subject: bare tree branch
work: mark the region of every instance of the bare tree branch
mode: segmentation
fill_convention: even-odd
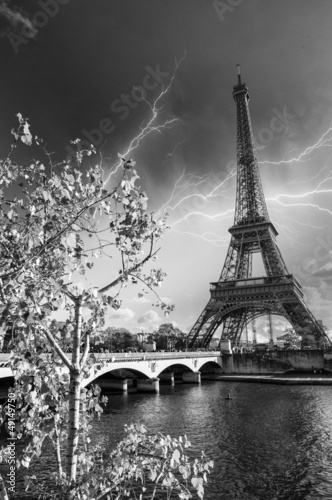
[[[57,342],[54,338],[50,331],[45,328],[42,329],[42,330],[44,334],[53,348],[59,356],[65,365],[69,369],[71,369],[71,363],[70,361]]]

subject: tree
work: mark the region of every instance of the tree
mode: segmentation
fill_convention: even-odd
[[[15,332],[11,346],[10,365],[14,373],[16,398],[16,430],[18,437],[28,438],[28,443],[17,465],[28,468],[32,459],[41,454],[44,441],[49,440],[54,447],[57,462],[56,487],[62,499],[102,498],[106,491],[116,491],[117,498],[122,498],[124,483],[130,490],[129,471],[120,465],[122,460],[135,464],[143,463],[136,445],[145,441],[135,432],[130,438],[134,444],[123,444],[127,454],[119,460],[113,455],[106,462],[101,450],[91,445],[89,435],[90,422],[94,414],[101,415],[103,399],[97,386],[82,391],[82,380],[87,377],[97,360],[89,354],[90,339],[98,329],[103,327],[107,308],[120,308],[119,294],[124,285],[141,283],[150,290],[160,285],[165,275],[161,270],[153,267],[144,274],[142,268],[157,257],[156,242],[163,236],[166,226],[165,217],[156,218],[147,212],[147,195],[137,186],[138,176],[131,159],[121,158],[121,176],[110,189],[103,179],[103,170],[100,164],[92,166],[86,163],[95,150],[82,150],[79,139],[75,141],[78,156],[73,160],[55,163],[42,140],[37,137],[33,138],[27,120],[18,114],[19,124],[18,129],[12,131],[15,139],[8,155],[0,164],[0,265],[0,314],[1,338],[10,327]],[[118,276],[108,281],[96,289],[92,270],[97,258],[109,258],[106,250],[111,249],[119,253],[119,264],[112,259],[113,267],[119,265]],[[13,159],[13,155],[20,141],[29,146],[35,144],[46,157],[46,166],[40,158],[19,166]],[[61,329],[53,316],[55,311],[61,311],[64,317]],[[38,479],[30,476],[26,484],[38,490]],[[1,419],[12,432],[4,405]],[[70,356],[65,351],[63,341],[64,337],[70,345]],[[175,449],[167,448],[162,456],[166,460],[170,450],[175,454]],[[193,485],[200,494],[200,481],[195,479]],[[172,479],[166,479],[165,488],[173,487]],[[161,307],[167,312],[173,308],[162,303]],[[178,469],[184,480],[187,473]],[[61,450],[66,445],[65,460]],[[193,474],[199,478],[197,466]],[[111,476],[100,475],[101,470]],[[151,473],[151,481],[158,477]],[[136,480],[141,477],[137,471]]]
[[[321,348],[324,346],[325,340],[318,328],[314,323],[310,323],[305,326],[301,327],[297,325],[296,330],[296,335],[301,337],[301,346],[304,347],[316,348]]]
[[[131,347],[136,348],[139,346],[136,338],[125,328],[120,328],[108,327],[103,331],[99,333],[99,340],[95,342],[95,347],[97,348],[100,346],[105,349],[107,349],[111,352],[118,351],[122,351],[126,349]]]
[[[180,348],[185,347],[185,336],[178,327],[174,327],[172,323],[164,323],[159,326],[157,331],[152,334],[153,339],[156,343],[156,347],[159,351],[160,349],[165,350],[179,349]]]

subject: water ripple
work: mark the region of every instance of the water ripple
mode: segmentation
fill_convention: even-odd
[[[102,419],[94,424],[94,438],[103,442],[110,450],[122,436],[124,423],[143,421],[151,432],[161,431],[176,436],[186,433],[193,445],[192,456],[197,455],[203,449],[216,463],[206,488],[205,500],[305,500],[332,499],[332,417],[331,388],[315,386],[285,386],[220,382],[205,382],[200,386],[178,385],[174,388],[162,386],[160,395],[146,394],[112,395]],[[46,475],[50,467],[46,460],[39,466]],[[230,392],[234,400],[226,401],[225,396]],[[22,495],[15,498],[21,499],[30,497]]]

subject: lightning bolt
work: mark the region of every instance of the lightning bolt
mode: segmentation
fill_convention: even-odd
[[[212,215],[207,214],[206,212],[197,211],[193,211],[188,213],[184,216],[172,224],[172,227],[174,227],[182,222],[186,221],[189,217],[196,216],[198,216],[206,218],[210,220],[217,221],[223,220],[228,217],[229,217],[234,214],[234,209],[229,209],[225,211],[225,212]]]
[[[178,69],[187,56],[187,50],[179,61],[175,58],[175,67],[172,75],[166,87],[162,86],[162,89],[158,96],[154,99],[152,103],[146,100],[142,93],[142,99],[148,106],[151,113],[151,117],[145,125],[142,123],[140,132],[131,140],[126,150],[119,155],[120,157],[127,158],[133,151],[137,149],[141,142],[149,135],[154,132],[161,133],[162,130],[170,128],[177,122],[179,121],[179,118],[175,117],[166,120],[161,123],[157,124],[158,118],[163,106],[159,107],[160,102],[167,93],[168,93],[172,86],[177,73]],[[111,167],[111,170],[107,178],[104,182],[104,186],[108,183],[112,176],[115,175],[118,170],[122,165],[122,161],[121,159]],[[142,90],[137,88],[136,88],[136,90]]]
[[[169,204],[177,197],[186,189],[193,186],[197,187],[198,185],[207,181],[208,177],[207,175],[199,176],[191,174],[185,174],[185,168],[180,177],[175,181],[174,187],[168,200],[159,210],[159,212],[164,211],[168,209],[175,210]],[[190,182],[194,179],[198,179],[197,183],[193,182]]]
[[[235,170],[206,194],[207,184],[212,181],[210,173],[200,177],[183,172],[176,182],[168,200],[161,209],[174,212],[171,227],[179,233],[193,236],[215,244],[223,243],[229,238],[228,234],[224,239],[213,233],[204,232],[199,234],[190,230],[180,231],[181,223],[189,223],[190,218],[198,219],[203,217],[211,221],[220,221],[231,216],[233,209],[228,209],[215,214],[211,213],[211,203],[220,202],[222,198],[234,200],[233,196],[226,196],[230,186],[226,184],[235,174]],[[316,186],[312,189],[308,189],[299,194],[280,193],[276,196],[267,198],[268,202],[284,207],[302,207],[332,215],[331,209],[315,202],[305,202],[311,196],[329,196],[332,192],[331,184],[332,176],[330,169],[330,158],[328,158],[318,172],[306,179],[290,181],[286,184],[315,182]],[[314,144],[307,147],[297,155],[289,159],[285,158],[279,161],[264,161],[259,164],[274,165],[289,165],[293,163],[306,163],[315,154],[325,152],[332,147],[332,124]],[[325,226],[319,226],[299,221],[287,215],[287,222],[293,222],[301,227],[322,230]],[[286,237],[293,242],[292,234],[295,234],[288,225],[278,224],[284,231]],[[194,207],[184,215],[179,216],[176,210],[187,207],[188,203]],[[206,202],[206,208],[199,210],[195,210],[195,201]],[[188,195],[188,187],[191,187],[191,191]]]
[[[188,141],[183,141],[177,144],[176,145],[171,153],[168,153],[167,156],[170,157],[175,156],[175,151],[176,153],[177,148],[186,142]]]
[[[176,184],[171,197],[168,202],[164,205],[163,209],[168,210],[174,210],[191,198],[198,198],[204,201],[207,201],[212,198],[217,197],[224,196],[225,198],[232,199],[231,197],[227,197],[224,193],[217,193],[229,180],[235,176],[235,171],[233,171],[222,181],[215,187],[206,195],[199,193],[192,193],[185,196],[171,207],[170,202],[175,198],[175,191],[177,184]],[[189,176],[186,185],[182,186],[183,189],[194,186],[197,187],[201,184],[211,180],[210,176],[207,175],[200,177],[190,174],[186,174]],[[199,180],[195,183],[189,182],[193,179],[198,177]],[[180,179],[184,177],[182,175]],[[176,193],[177,196],[180,193]]]
[[[175,183],[173,190],[169,198],[161,210],[165,210],[175,212],[171,228],[181,235],[187,235],[204,240],[208,243],[212,243],[219,247],[225,245],[229,239],[229,235],[221,236],[211,232],[205,232],[201,234],[187,230],[181,230],[177,227],[184,222],[189,223],[189,218],[204,218],[212,221],[218,221],[225,220],[234,214],[234,209],[227,209],[226,211],[217,213],[212,215],[205,211],[192,209],[198,201],[208,204],[215,203],[220,203],[221,198],[226,198],[231,200],[233,198],[226,195],[224,189],[229,180],[235,176],[235,170],[227,175],[225,179],[219,182],[205,194],[201,192],[193,192],[183,195],[178,199],[181,194],[189,188],[199,189],[201,186],[205,190],[207,184],[214,181],[209,175],[199,176],[183,173]],[[190,204],[190,210],[183,217],[176,213],[179,208],[183,210],[187,208],[189,202]]]
[[[331,183],[332,179],[331,164],[331,154],[325,159],[322,167],[313,175],[309,177],[301,179],[297,178],[292,180],[284,185],[285,189],[288,185],[292,185],[296,182],[297,188],[300,184],[315,185],[313,188],[306,189],[299,193],[294,193],[282,192],[273,197],[265,198],[268,202],[277,204],[282,207],[289,208],[304,208],[332,216],[332,209],[324,203],[318,202],[316,197],[326,199],[326,196],[331,195],[332,191]],[[280,165],[304,164],[313,159],[313,155],[324,153],[332,148],[332,122],[329,127],[319,138],[315,143],[307,147],[300,153],[288,159],[284,158],[279,161],[272,161],[266,160],[259,163],[261,164],[282,166]],[[316,229],[324,229],[326,228],[303,223],[288,216],[287,218],[304,227],[310,227]],[[315,200],[311,200],[312,196],[316,198]],[[282,227],[287,231],[286,226]]]
[[[285,185],[290,185],[295,183],[298,185],[301,183],[309,183],[315,180],[321,176],[324,171],[328,169],[329,165],[330,157],[330,155],[325,162],[324,166],[313,176],[309,178],[303,179],[294,179],[286,183],[288,184]],[[325,178],[324,181],[326,180]]]
[[[281,205],[285,207],[306,207],[306,208],[310,207],[315,209],[319,211],[327,213],[332,216],[332,211],[317,204],[311,203],[283,203],[279,200],[277,199],[273,199],[273,201],[276,201]],[[281,198],[281,196],[285,197],[287,196],[290,198],[294,198],[294,195],[280,195]]]
[[[287,239],[291,242],[296,244],[297,245],[306,246],[306,244],[292,237],[293,236],[294,236],[294,231],[287,226],[282,224],[278,223],[278,229],[281,228],[283,229],[285,233],[284,234]],[[290,236],[291,234],[292,236]]]
[[[283,212],[274,208],[272,209],[274,212],[278,212],[278,214],[282,214],[281,217],[283,219],[287,219],[287,221],[292,221],[293,223],[298,225],[302,227],[318,230],[322,230],[325,229],[325,226],[319,226],[308,223],[305,223],[298,220],[288,214],[286,215],[288,216],[283,215]]]
[[[220,221],[228,218],[234,213],[234,209],[229,209],[211,216],[207,211],[195,210],[195,206],[198,202],[202,204],[220,203],[221,199],[233,200],[233,197],[226,194],[229,190],[227,184],[236,176],[236,169],[231,170],[224,179],[220,180],[214,175],[207,174],[200,176],[192,174],[186,174],[184,169],[182,173],[175,182],[173,189],[168,199],[158,211],[174,212],[170,226],[178,233],[184,235],[184,234],[199,238],[209,243],[213,243],[219,246],[228,240],[228,236],[222,237],[210,232],[204,232],[202,235],[192,231],[181,231],[177,226],[186,221],[189,222],[189,218],[205,218],[214,221]],[[182,216],[178,214],[179,208],[180,211],[189,210],[186,214]],[[214,185],[208,188],[209,183]],[[190,188],[190,194],[187,193]]]
[[[313,189],[299,194],[295,194],[281,193],[276,196],[272,198],[266,198],[267,201],[275,202],[285,207],[310,207],[316,210],[327,213],[332,216],[332,212],[330,209],[323,207],[316,203],[294,203],[282,202],[281,199],[297,200],[313,196],[314,195],[326,195],[332,193],[332,188],[328,188],[322,189],[322,186],[329,181],[332,180],[332,176],[329,176],[319,182],[317,186]]]
[[[189,230],[181,231],[181,224],[185,223],[189,224],[191,220],[204,218],[210,221],[220,222],[232,216],[235,210],[226,208],[216,214],[213,205],[224,200],[231,200],[234,204],[234,195],[229,195],[230,182],[236,175],[236,168],[222,180],[216,183],[214,174],[197,175],[186,172],[184,168],[179,177],[175,182],[172,190],[167,200],[157,212],[172,212],[170,225],[178,233],[200,238],[210,243],[219,244],[224,244],[225,240],[213,232],[206,232],[199,233]],[[284,207],[302,207],[332,215],[332,210],[315,201],[305,202],[309,197],[314,196],[322,197],[331,194],[332,190],[329,183],[332,179],[332,175],[328,158],[321,169],[309,178],[292,180],[286,186],[295,182],[303,184],[315,181],[316,186],[299,194],[290,194],[285,192],[266,198],[269,203]],[[160,134],[163,130],[173,127],[180,119],[176,117],[168,118],[160,123],[160,115],[163,108],[162,101],[171,88],[179,68],[186,56],[186,51],[179,61],[175,60],[175,68],[169,81],[152,103],[146,100],[142,94],[142,98],[149,108],[150,116],[146,124],[142,123],[140,131],[131,141],[121,156],[127,157],[140,146],[142,142],[148,135],[156,132]],[[325,153],[332,148],[332,122],[329,127],[316,142],[310,145],[298,154],[294,154],[295,148],[287,151],[282,159],[278,161],[263,160],[259,165],[276,166],[298,164],[307,164],[314,154]],[[104,184],[106,184],[122,165],[121,159],[112,166]],[[288,216],[288,220],[300,226],[323,229],[320,227],[301,222]],[[176,145],[168,157],[173,157],[184,141]],[[290,238],[291,231],[286,225],[280,225]],[[230,236],[226,235],[227,241]],[[211,181],[214,185],[211,188]]]
[[[179,231],[175,229],[176,232],[181,235],[189,235],[203,240],[209,243],[212,243],[219,247],[222,247],[228,245],[229,241],[229,235],[223,236],[221,236],[215,233],[210,232],[206,232],[202,234],[198,234],[190,231]]]
[[[326,146],[331,149],[332,145],[332,137],[326,138],[326,137],[332,130],[332,122],[327,131],[319,138],[317,142],[312,145],[308,147],[296,157],[286,160],[285,159],[275,162],[266,160],[258,163],[262,164],[277,165],[285,164],[289,164],[295,162],[301,162],[305,157],[309,155],[314,151],[316,151]]]

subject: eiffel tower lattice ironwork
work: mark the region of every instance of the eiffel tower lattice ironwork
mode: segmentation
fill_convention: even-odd
[[[233,345],[237,345],[247,324],[255,318],[267,314],[275,314],[284,316],[298,333],[310,331],[313,345],[320,346],[325,343],[331,343],[324,330],[309,310],[305,302],[301,286],[293,275],[289,273],[276,242],[277,231],[269,218],[260,177],[248,106],[249,94],[246,84],[241,81],[240,67],[238,65],[238,83],[233,88],[233,96],[237,110],[237,185],[234,223],[230,230],[231,240],[219,281],[211,284],[211,298],[188,335],[188,346],[199,345],[203,347],[208,346],[217,328],[223,324],[222,339],[231,341]],[[267,276],[259,277],[252,277],[252,257],[257,251],[261,254]]]

